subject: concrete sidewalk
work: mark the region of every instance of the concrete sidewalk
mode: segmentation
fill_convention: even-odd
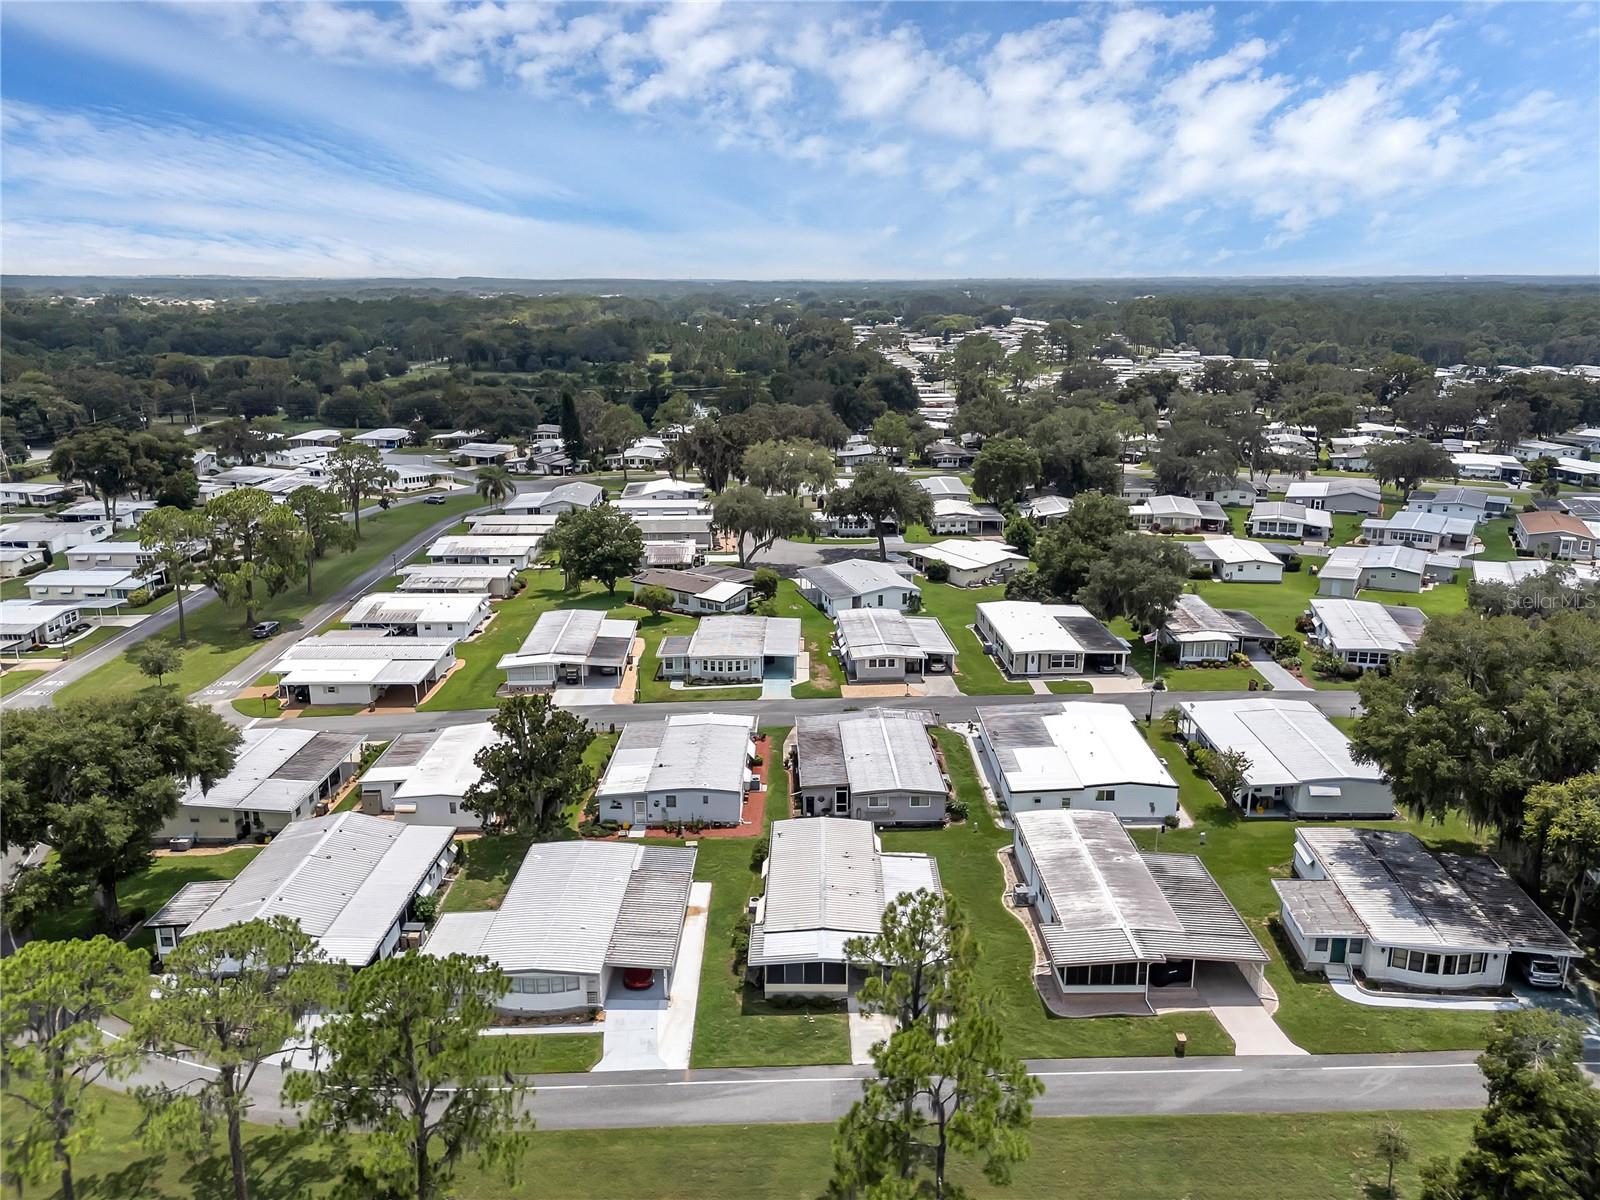
[[[1260,659],[1251,655],[1250,664],[1276,691],[1311,691],[1315,690],[1264,654]]]
[[[1246,982],[1239,968],[1230,964],[1214,963],[1196,963],[1196,989],[1218,1022],[1234,1041],[1236,1056],[1264,1056],[1307,1055],[1306,1051],[1291,1041],[1277,1025],[1267,1008]]]

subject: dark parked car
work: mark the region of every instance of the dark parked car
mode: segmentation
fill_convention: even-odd
[[[651,969],[637,968],[626,968],[623,972],[623,983],[625,988],[631,990],[645,990],[650,988],[654,981],[654,973]]]
[[[259,640],[269,638],[278,633],[281,627],[280,622],[273,620],[265,620],[257,623],[252,627],[251,634],[252,638]]]

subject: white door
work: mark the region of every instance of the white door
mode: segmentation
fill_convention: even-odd
[[[634,822],[637,824],[643,824],[647,822],[647,804],[646,800],[641,798],[634,801]]]

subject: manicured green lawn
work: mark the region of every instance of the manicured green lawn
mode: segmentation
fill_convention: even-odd
[[[599,1033],[570,1033],[572,1034],[493,1035],[494,1041],[510,1044],[514,1049],[510,1070],[515,1074],[526,1075],[588,1072],[600,1060],[603,1046],[603,1035]]]
[[[233,699],[230,703],[235,711],[247,717],[265,719],[277,719],[281,714],[281,702],[277,696],[253,696]]]
[[[260,846],[246,846],[213,853],[170,854],[156,857],[149,868],[123,881],[118,888],[118,899],[125,917],[132,917],[141,909],[145,916],[153,914],[184,886],[191,882],[232,879],[260,852]],[[93,907],[86,901],[41,918],[33,927],[32,936],[46,940],[58,940],[93,936],[97,930]],[[141,935],[147,941],[150,936],[145,930]]]
[[[1248,1114],[1035,1119],[1027,1135],[1032,1150],[1007,1187],[995,1187],[963,1160],[951,1177],[981,1200],[1068,1198],[1072,1200],[1318,1200],[1381,1196],[1386,1170],[1372,1155],[1374,1130],[1391,1120],[1401,1127],[1413,1154],[1396,1172],[1397,1195],[1416,1195],[1421,1164],[1438,1155],[1458,1156],[1468,1145],[1475,1112],[1398,1111],[1354,1113]],[[460,1200],[647,1198],[651,1200],[807,1200],[823,1192],[831,1171],[831,1124],[774,1124],[529,1132],[518,1185],[466,1158],[453,1193]],[[197,1200],[228,1192],[225,1148],[199,1160],[147,1150],[136,1135],[140,1112],[131,1098],[97,1089],[91,1098],[107,1105],[96,1121],[99,1141],[74,1157],[80,1196]],[[327,1196],[339,1170],[326,1143],[317,1144],[306,1130],[251,1124],[245,1127],[253,1195],[269,1200]],[[58,1195],[52,1184],[19,1192],[28,1200]],[[576,1035],[520,1039],[545,1042]]]
[[[1296,617],[1309,610],[1310,601],[1316,597],[1318,581],[1308,570],[1286,572],[1279,584],[1229,583],[1203,580],[1194,585],[1195,591],[1216,607],[1249,611],[1280,635],[1294,632]],[[1465,569],[1454,583],[1437,586],[1424,593],[1391,592],[1368,589],[1362,592],[1358,599],[1394,606],[1412,606],[1431,616],[1463,611],[1466,606],[1466,587],[1463,578],[1471,572]]]
[[[458,656],[462,664],[419,709],[423,711],[447,711],[496,707],[498,690],[505,683],[505,674],[496,666],[500,658],[519,649],[541,613],[558,609],[609,609],[620,602],[626,591],[612,597],[597,583],[586,582],[572,592],[563,591],[563,575],[558,568],[542,567],[523,573],[524,587],[516,596],[494,602],[494,617],[486,629],[471,641],[458,644]]]
[[[646,644],[639,663],[637,696],[639,703],[694,703],[707,704],[721,701],[759,699],[762,689],[757,685],[714,687],[673,688],[671,680],[658,678],[659,666],[659,644],[665,636],[691,636],[699,623],[696,617],[665,612],[653,616],[643,609],[629,606],[614,611],[609,615],[639,621],[639,634]]]
[[[1265,682],[1252,667],[1231,665],[1211,667],[1192,666],[1183,668],[1162,661],[1156,675],[1170,691],[1183,692],[1218,691],[1248,691],[1253,680],[1258,688]],[[1146,683],[1152,679],[1153,645],[1145,643],[1124,618],[1117,618],[1107,626],[1113,633],[1130,643],[1129,665]],[[1272,585],[1247,585],[1263,587]]]
[[[1092,684],[1085,680],[1074,679],[1048,680],[1046,684],[1049,691],[1054,694],[1092,694],[1093,690]]]
[[[993,659],[985,653],[979,640],[970,627],[974,621],[976,604],[1004,599],[1004,585],[996,585],[980,588],[958,588],[949,584],[935,583],[919,577],[922,599],[922,612],[938,619],[955,646],[957,653],[954,666],[954,678],[962,694],[1027,694],[1032,690],[1027,682],[1007,680]]]
[[[1188,1034],[1190,1054],[1231,1055],[1232,1042],[1209,1013],[1187,1013],[1156,1017],[1055,1018],[1045,1008],[1031,980],[1034,960],[1031,940],[1019,919],[1004,903],[1005,880],[996,852],[1011,841],[1010,835],[996,825],[978,782],[977,769],[964,739],[951,730],[935,729],[957,795],[967,801],[971,816],[966,823],[932,831],[883,832],[885,850],[924,852],[937,858],[942,887],[962,904],[978,947],[977,982],[1006,1035],[1008,1049],[1024,1058],[1170,1055],[1176,1032]]]
[[[451,497],[444,506],[404,505],[362,520],[362,540],[353,550],[328,557],[314,568],[314,593],[307,597],[302,583],[263,603],[256,618],[282,621],[286,631],[294,631],[300,618],[376,565],[387,560],[400,546],[443,520],[483,505],[476,495]],[[196,691],[225,676],[230,669],[250,655],[260,644],[251,638],[242,610],[215,601],[187,615],[188,643],[179,672],[171,680],[183,694]],[[148,684],[123,654],[57,692],[58,703],[90,696],[131,693]],[[176,643],[176,629],[160,635]]]
[[[797,699],[839,697],[844,676],[842,667],[832,648],[834,625],[827,615],[802,598],[798,586],[791,580],[785,579],[780,582],[773,604],[774,616],[799,618],[803,636],[810,659],[811,673],[809,680],[795,682],[791,695]]]
[[[1484,549],[1476,558],[1483,561],[1512,561],[1520,557],[1510,539],[1510,532],[1513,522],[1510,518],[1485,522],[1478,526],[1478,536],[1483,543]],[[1466,569],[1470,578],[1470,568]]]
[[[1161,730],[1160,722],[1151,732],[1152,743],[1179,784],[1182,806],[1194,818],[1194,827],[1160,834],[1161,850],[1197,854],[1273,957],[1266,973],[1281,1002],[1275,1020],[1291,1039],[1312,1053],[1375,1053],[1476,1048],[1481,1046],[1493,1014],[1367,1007],[1339,998],[1321,978],[1293,972],[1284,959],[1285,949],[1272,935],[1280,905],[1271,880],[1289,878],[1296,822],[1245,818],[1196,775],[1179,745]],[[1441,826],[1403,821],[1349,823],[1411,832],[1432,845],[1476,853],[1482,843],[1463,822],[1453,819]],[[1152,847],[1154,831],[1136,830],[1132,834],[1143,848]]]
[[[770,1003],[733,972],[734,956],[731,939],[744,914],[749,898],[759,890],[760,879],[750,866],[756,839],[709,839],[700,840],[695,878],[712,884],[691,1065],[698,1068],[767,1065],[812,1065],[850,1061],[847,1019],[842,1009],[781,1008]],[[765,823],[790,816],[787,774],[779,770],[769,779]],[[774,746],[780,748],[788,727],[763,728]]]
[[[6,696],[27,686],[44,675],[46,671],[13,668],[0,675],[0,697]]]

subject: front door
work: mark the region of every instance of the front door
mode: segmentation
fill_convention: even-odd
[[[644,799],[636,799],[634,803],[634,823],[643,825],[647,823],[647,801]]]
[[[1343,938],[1333,938],[1331,941],[1329,962],[1337,964],[1341,964],[1346,961],[1347,939]]]

